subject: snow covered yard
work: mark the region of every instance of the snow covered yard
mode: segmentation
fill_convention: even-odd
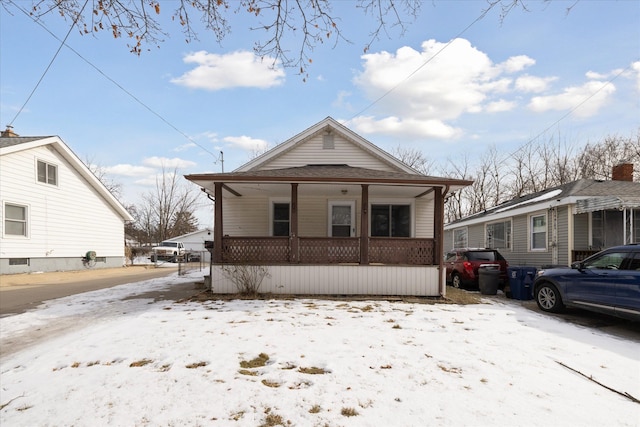
[[[30,331],[57,324],[74,325],[62,333],[58,327],[50,338],[23,350],[5,355],[0,362],[0,425],[5,426],[205,426],[209,425],[232,426],[289,425],[296,426],[571,426],[640,426],[640,405],[601,386],[557,362],[581,372],[608,387],[640,398],[640,343],[559,321],[523,308],[518,302],[504,300],[472,305],[427,304],[378,301],[332,301],[315,299],[207,301],[182,303],[131,298],[137,294],[166,288],[175,282],[199,278],[202,272],[186,277],[171,276],[55,300],[34,311],[0,319],[3,340],[28,338]]]

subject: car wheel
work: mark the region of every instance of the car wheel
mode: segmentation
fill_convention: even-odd
[[[456,288],[461,288],[461,279],[458,273],[453,273],[451,282],[453,287]]]
[[[542,283],[536,290],[536,301],[539,308],[544,311],[549,312],[557,312],[561,311],[564,306],[559,292],[555,286],[551,284],[547,283]]]

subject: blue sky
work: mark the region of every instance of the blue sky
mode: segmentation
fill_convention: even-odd
[[[218,152],[224,152],[224,171],[231,171],[249,160],[252,153],[280,143],[330,115],[388,152],[398,146],[420,150],[440,168],[466,154],[470,159],[479,158],[490,146],[508,154],[534,138],[559,138],[577,147],[610,135],[635,136],[640,128],[640,0],[527,2],[528,10],[514,9],[501,22],[499,10],[492,10],[460,35],[488,7],[484,1],[425,1],[419,17],[403,35],[392,29],[363,53],[374,23],[349,1],[335,2],[334,11],[343,18],[343,35],[352,42],[325,43],[309,54],[313,59],[306,82],[294,69],[270,68],[253,56],[252,45],[264,35],[247,29],[256,22],[237,14],[231,17],[232,33],[219,45],[211,34],[201,31],[197,42],[186,44],[176,24],[169,20],[173,2],[163,1],[161,16],[171,37],[138,57],[128,52],[124,40],[114,40],[108,32],[82,36],[74,30],[66,42],[83,58],[64,46],[21,114],[17,115],[61,43],[12,5],[0,9],[0,126],[11,124],[20,136],[59,135],[81,159],[95,162],[107,170],[110,178],[124,185],[124,202],[135,203],[154,183],[159,167],[178,167],[181,174],[222,171]],[[52,14],[43,23],[62,40],[69,24]],[[18,1],[23,8],[32,2]],[[444,47],[434,60],[427,60]],[[205,213],[201,221],[211,221]]]

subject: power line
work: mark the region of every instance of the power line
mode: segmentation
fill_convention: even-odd
[[[15,7],[46,31],[53,37],[61,43],[57,53],[61,50],[62,46],[66,47],[105,78],[108,80],[147,110],[185,138],[212,156],[217,158],[216,163],[219,161],[220,157],[215,154],[194,140],[188,135],[179,129],[133,94],[91,62],[70,46],[65,43],[77,20],[72,25],[64,40],[61,40],[42,23],[14,2],[9,0]],[[31,94],[16,116],[11,122],[15,121],[18,116],[35,91],[35,87]],[[42,79],[41,77],[38,86]]]

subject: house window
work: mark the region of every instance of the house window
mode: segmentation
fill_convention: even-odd
[[[530,250],[546,250],[547,233],[546,218],[546,214],[540,215],[534,215],[530,216]]]
[[[461,228],[453,230],[453,235],[454,243],[453,241],[454,248],[464,248],[468,247],[468,230],[466,227],[462,228]]]
[[[57,185],[57,166],[38,160],[37,163],[37,178],[38,182],[44,183],[52,185]]]
[[[29,264],[29,258],[10,258],[9,261],[9,265],[12,266],[20,265],[24,265],[28,266]]]
[[[272,228],[273,236],[290,236],[290,204],[278,202],[279,203],[273,203]]]
[[[486,225],[486,247],[494,249],[511,249],[511,221],[505,221],[503,222],[491,223]]]
[[[27,236],[27,207],[13,204],[5,203],[4,208],[4,234],[14,236]]]
[[[376,237],[410,237],[411,233],[411,205],[371,204],[371,236]]]
[[[633,231],[632,242],[640,243],[640,209],[635,209],[633,212]]]

